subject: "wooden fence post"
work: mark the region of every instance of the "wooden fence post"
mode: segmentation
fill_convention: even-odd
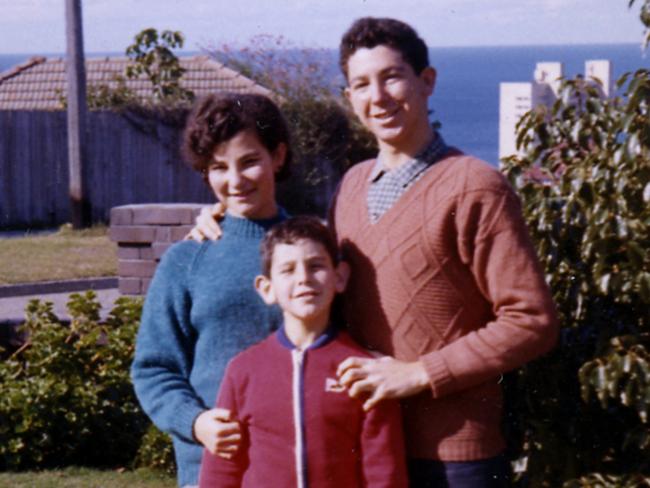
[[[69,187],[72,221],[73,227],[78,229],[89,225],[90,215],[89,205],[84,186],[84,169],[86,118],[86,87],[85,64],[83,48],[83,36],[81,6],[81,0],[66,0],[66,31],[67,53],[66,65],[67,77],[67,112]]]

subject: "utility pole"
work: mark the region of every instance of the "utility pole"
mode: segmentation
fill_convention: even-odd
[[[67,53],[66,60],[67,82],[67,122],[68,144],[69,192],[73,228],[79,229],[89,224],[89,205],[84,188],[83,170],[85,150],[86,114],[86,84],[81,5],[81,0],[65,0]]]

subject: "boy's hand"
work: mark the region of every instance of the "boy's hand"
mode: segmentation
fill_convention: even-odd
[[[194,423],[194,436],[212,455],[217,455],[225,459],[230,459],[235,455],[241,444],[241,429],[239,423],[233,418],[229,410],[219,408],[215,408],[204,412],[197,417]]]
[[[346,387],[350,396],[354,398],[368,397],[362,406],[366,412],[382,400],[407,397],[419,393],[429,387],[429,378],[421,361],[411,362],[400,361],[388,356],[376,359],[371,358],[351,357],[346,359],[338,366],[337,373],[340,383]]]
[[[202,208],[200,213],[195,220],[195,226],[185,237],[186,240],[194,240],[200,242],[207,239],[212,240],[218,240],[222,233],[221,228],[218,222],[222,220],[225,214],[226,208],[222,203],[218,202],[216,204]]]

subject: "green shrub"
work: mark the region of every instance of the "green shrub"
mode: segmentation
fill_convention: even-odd
[[[134,462],[134,467],[144,467],[158,470],[166,473],[172,476],[176,474],[176,467],[174,457],[173,445],[170,436],[160,431],[152,423],[143,437]]]
[[[135,337],[141,313],[141,300],[119,298],[106,321],[100,322],[100,305],[93,291],[82,294],[71,294],[68,306],[71,322],[67,325],[53,315],[51,303],[32,300],[27,307],[27,319],[23,326],[28,341],[0,365],[0,382],[2,390],[0,397],[0,470],[17,470],[72,465],[110,467],[130,465],[149,423],[136,400],[129,376]]]
[[[648,421],[650,398],[650,70],[641,70],[623,77],[618,83],[620,94],[612,99],[601,99],[597,83],[580,78],[564,81],[557,101],[551,108],[539,107],[525,115],[519,123],[518,140],[523,154],[504,160],[504,170],[522,197],[524,212],[557,303],[563,327],[559,347],[548,357],[521,370],[516,379],[516,400],[525,436],[522,457],[528,463],[524,475],[530,486],[604,486],[646,486],[633,483],[650,475],[650,428]]]
[[[621,476],[605,476],[598,474],[593,474],[576,480],[572,480],[564,484],[562,488],[643,488],[641,487],[650,488],[650,478],[639,475]]]

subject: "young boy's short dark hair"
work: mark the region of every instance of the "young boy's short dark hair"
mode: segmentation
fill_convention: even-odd
[[[420,38],[415,30],[407,24],[396,19],[384,18],[365,17],[356,20],[343,36],[340,46],[339,55],[340,67],[347,80],[348,74],[348,60],[358,49],[365,48],[371,49],[381,45],[385,45],[400,52],[406,62],[413,68],[414,72],[418,75],[429,65],[428,50],[424,40]]]
[[[196,170],[204,174],[211,164],[214,151],[218,145],[231,139],[242,131],[250,130],[254,132],[263,146],[271,153],[282,143],[286,145],[287,151],[283,166],[274,178],[279,181],[289,176],[289,167],[292,157],[288,126],[280,110],[272,100],[263,95],[253,94],[219,93],[206,96],[196,102],[188,118],[184,132],[182,148],[184,158]]]
[[[266,234],[261,244],[262,271],[265,276],[269,277],[271,268],[274,249],[279,244],[295,244],[298,240],[307,239],[322,244],[331,258],[333,265],[338,265],[339,259],[338,248],[334,237],[329,229],[319,218],[311,216],[296,216],[288,219],[272,227]]]

